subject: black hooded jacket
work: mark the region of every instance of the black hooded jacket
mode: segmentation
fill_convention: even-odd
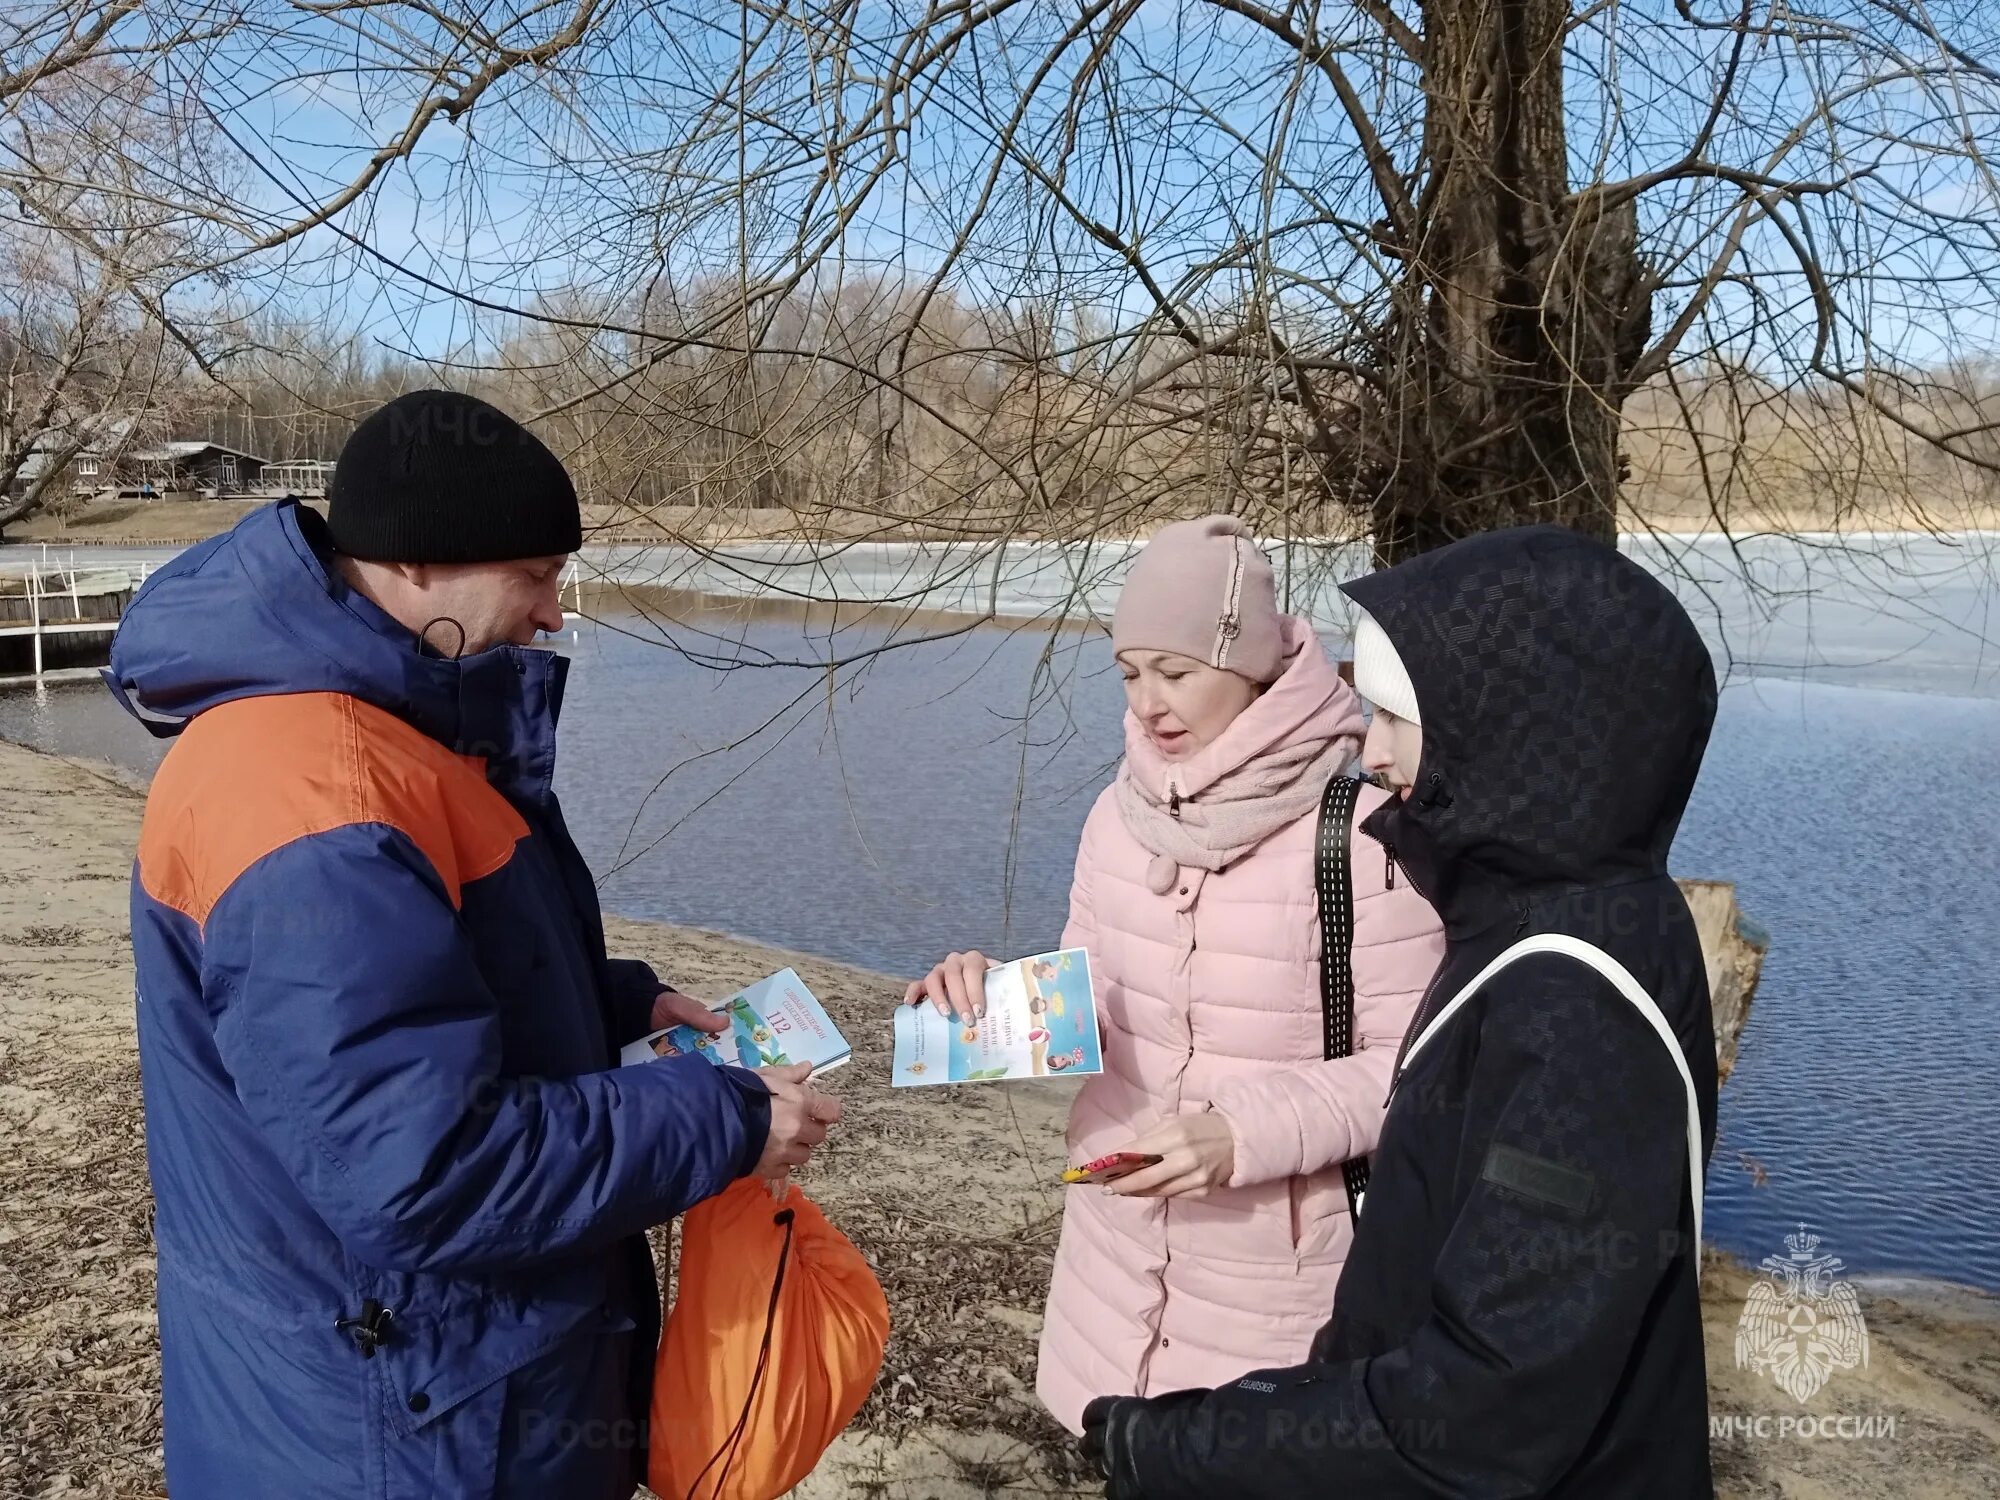
[[[1593,968],[1545,953],[1512,963],[1451,1019],[1397,1079],[1335,1313],[1305,1367],[1260,1371],[1220,1390],[1117,1403],[1106,1426],[1115,1494],[1123,1500],[1300,1500],[1304,1497],[1706,1497],[1712,1495],[1683,1082],[1659,1035]],[[1640,981],[1671,1025],[1697,1085],[1704,1155],[1713,1146],[1716,1080],[1709,992],[1692,918],[1666,863],[1710,733],[1717,697],[1710,659],[1685,611],[1657,581],[1613,550],[1560,527],[1535,527],[1478,536],[1345,586],[1402,655],[1422,713],[1423,754],[1412,796],[1385,804],[1366,826],[1441,913],[1449,947],[1411,1036],[1497,954],[1530,934],[1567,934],[1604,948]]]

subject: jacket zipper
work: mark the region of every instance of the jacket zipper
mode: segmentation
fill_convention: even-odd
[[[1393,1102],[1404,1075],[1404,1060],[1411,1045],[1429,1019],[1430,1005],[1444,971],[1442,962],[1424,992],[1412,1021],[1400,1044],[1390,1087],[1384,1106],[1385,1110]]]
[[[1427,1021],[1431,1002],[1444,971],[1442,961],[1420,999],[1420,1003],[1399,1047],[1389,1092],[1385,1100],[1385,1110],[1394,1099],[1403,1077],[1405,1057],[1411,1044]],[[1427,901],[1431,900],[1419,881],[1406,871],[1411,889]],[[1384,844],[1385,852],[1392,875],[1397,865],[1396,850],[1392,844]]]
[[[1400,868],[1395,845],[1384,843],[1384,848],[1392,883],[1394,870]],[[1428,902],[1432,899],[1412,873],[1405,868],[1404,872],[1409,881],[1411,888]]]

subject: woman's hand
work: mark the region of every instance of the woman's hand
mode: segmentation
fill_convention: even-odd
[[[1162,1157],[1161,1163],[1117,1178],[1106,1184],[1107,1190],[1117,1195],[1162,1198],[1204,1194],[1227,1183],[1234,1172],[1234,1137],[1226,1117],[1213,1111],[1184,1115],[1160,1122],[1123,1150]]]
[[[928,999],[941,1015],[957,1017],[963,1024],[971,1025],[983,1018],[985,1007],[984,981],[986,973],[995,965],[978,951],[950,954],[922,979],[911,984],[906,991],[904,1005],[918,1005]]]

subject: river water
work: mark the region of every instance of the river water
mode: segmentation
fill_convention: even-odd
[[[1711,637],[1727,680],[1717,731],[1675,854],[1676,873],[1735,880],[1744,908],[1774,934],[1761,988],[1724,1101],[1707,1202],[1710,1238],[1756,1261],[1807,1222],[1853,1272],[1939,1275],[2000,1290],[2000,1011],[1993,1000],[2000,955],[2000,627],[1987,538],[1754,543],[1743,561],[1714,546],[1634,548],[1676,584]],[[611,910],[703,926],[905,974],[955,945],[1015,952],[1051,943],[1061,927],[1077,829],[1117,757],[1121,691],[1101,633],[1070,628],[1111,598],[1124,553],[1023,549],[996,557],[903,548],[856,549],[815,566],[766,547],[711,558],[678,551],[601,554],[591,560],[629,580],[778,597],[895,599],[1013,617],[972,629],[954,616],[886,610],[838,620],[829,612],[645,594],[599,599],[558,645],[573,661],[557,784]],[[72,684],[0,694],[0,735],[149,772],[160,749],[97,688]],[[1295,566],[1294,600],[1339,629],[1325,576]]]

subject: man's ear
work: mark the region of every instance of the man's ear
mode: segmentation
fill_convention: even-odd
[[[402,562],[393,565],[406,582],[413,588],[420,590],[426,587],[430,578],[430,566],[422,563]]]

